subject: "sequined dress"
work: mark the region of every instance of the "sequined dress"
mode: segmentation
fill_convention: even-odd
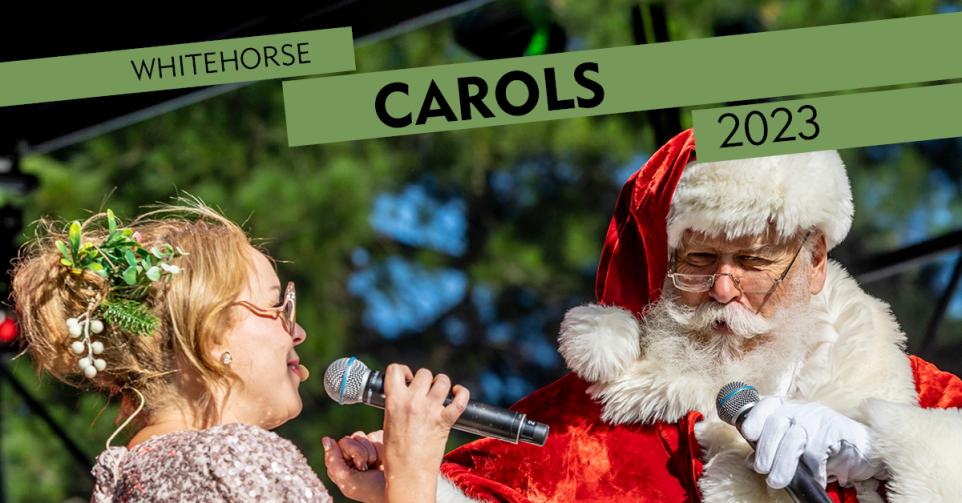
[[[175,432],[151,438],[129,450],[125,447],[111,447],[100,454],[92,471],[96,485],[90,502],[218,502],[331,502],[331,498],[299,449],[292,443],[274,433],[256,426],[240,424],[228,424],[197,431]]]

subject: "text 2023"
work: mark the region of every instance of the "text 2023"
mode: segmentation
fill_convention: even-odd
[[[800,140],[811,140],[816,138],[820,131],[817,121],[817,110],[811,105],[798,106],[794,113],[786,107],[773,108],[768,118],[759,110],[754,110],[747,113],[744,118],[744,136],[751,145],[759,146],[769,140],[769,117],[772,121],[773,128],[778,127],[778,121],[785,120],[778,132],[772,139],[773,143]],[[718,123],[722,124],[726,118],[731,118],[733,122],[731,130],[720,148],[740,147],[745,144],[741,141],[731,141],[738,133],[741,121],[738,115],[727,111],[718,118]],[[792,125],[795,118],[802,120],[801,126],[797,129],[793,129]],[[791,135],[787,133],[796,133]]]

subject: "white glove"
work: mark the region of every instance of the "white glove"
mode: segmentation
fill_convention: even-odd
[[[767,484],[776,490],[786,487],[794,477],[800,456],[813,471],[819,483],[825,488],[827,482],[837,481],[844,486],[854,481],[862,481],[883,473],[881,462],[873,459],[870,430],[864,425],[821,404],[813,402],[787,401],[777,397],[768,397],[759,401],[749,413],[741,428],[743,435],[749,440],[757,442],[755,452],[753,469],[760,474],[768,474]]]

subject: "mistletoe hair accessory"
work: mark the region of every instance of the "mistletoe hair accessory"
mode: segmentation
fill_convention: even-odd
[[[62,256],[59,263],[68,268],[69,273],[81,279],[89,272],[105,279],[105,287],[90,298],[85,311],[77,317],[68,318],[66,325],[72,340],[69,350],[78,355],[86,353],[79,361],[79,367],[86,377],[91,379],[106,368],[106,360],[98,357],[105,349],[102,342],[93,339],[92,335],[100,334],[107,329],[138,336],[151,336],[160,322],[145,302],[153,283],[167,281],[182,270],[172,260],[187,253],[168,244],[147,248],[141,245],[141,235],[129,228],[119,228],[113,212],[106,210],[107,234],[99,243],[83,239],[81,222],[75,221],[70,224],[67,241],[57,241],[56,245]]]
[[[92,318],[90,314],[95,303],[91,303],[91,307],[78,318],[68,318],[66,324],[71,338],[84,338],[71,343],[70,348],[72,352],[79,355],[85,352],[88,354],[79,360],[79,367],[86,377],[93,379],[99,371],[105,370],[106,362],[103,358],[94,358],[103,352],[104,348],[102,341],[96,341],[91,338],[91,333],[98,334],[103,331],[104,326],[101,320]]]

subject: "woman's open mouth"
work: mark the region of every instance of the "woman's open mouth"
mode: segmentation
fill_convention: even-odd
[[[305,381],[309,378],[310,373],[306,366],[300,364],[299,357],[289,361],[287,365],[289,370],[295,375],[296,375],[301,382]]]

